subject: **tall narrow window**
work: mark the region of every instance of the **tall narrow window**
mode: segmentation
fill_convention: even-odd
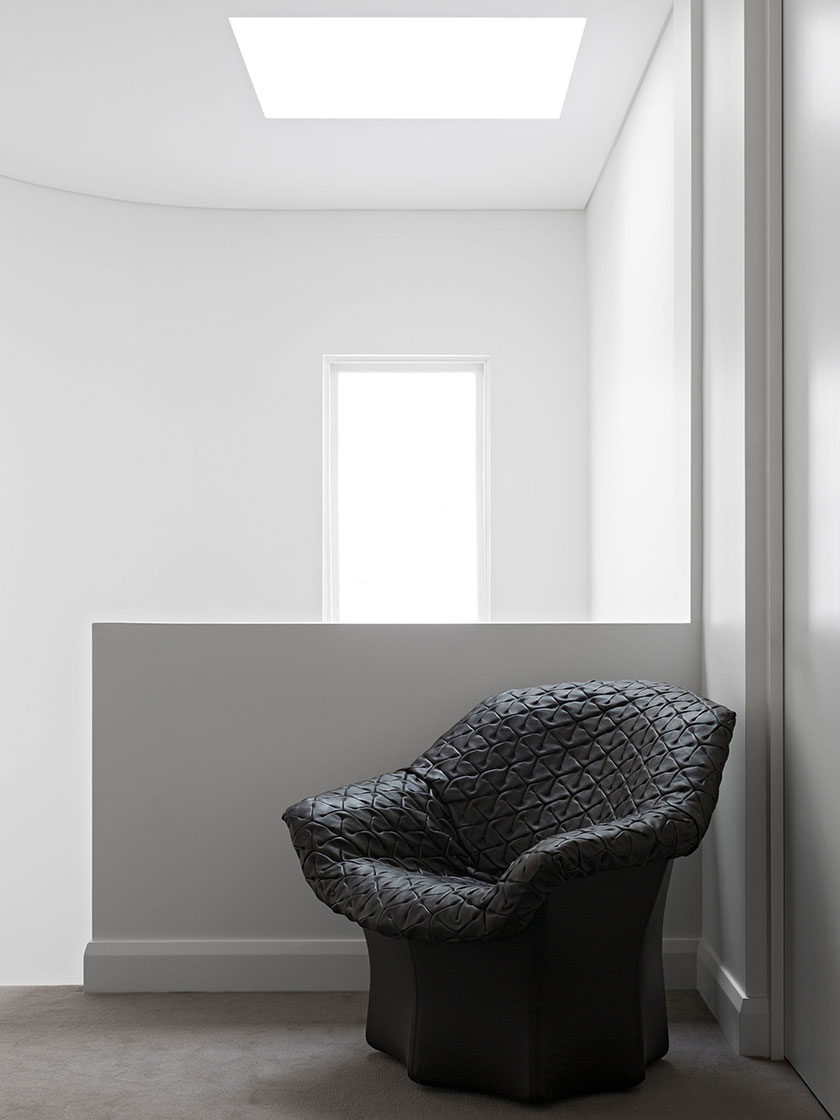
[[[486,360],[471,358],[374,358],[325,358],[325,619],[344,622],[476,622],[487,618],[486,483],[484,425],[486,378]]]

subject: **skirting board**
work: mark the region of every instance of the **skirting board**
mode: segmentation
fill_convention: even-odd
[[[335,940],[245,940],[187,941],[165,940],[121,941],[93,941],[87,945],[84,960],[84,988],[90,992],[238,991],[365,991],[369,983],[368,962],[364,939]],[[666,988],[695,988],[697,972],[697,939],[666,938],[663,945]]]
[[[195,940],[92,941],[86,948],[84,960],[84,988],[92,992],[241,991],[365,991],[370,984],[365,940],[355,938],[338,940]]]
[[[718,1022],[726,1038],[737,1054],[750,1057],[770,1057],[769,999],[762,997],[748,997],[705,940],[700,940],[697,951],[697,975],[696,986],[701,996]]]

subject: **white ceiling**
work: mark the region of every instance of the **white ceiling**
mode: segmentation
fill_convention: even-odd
[[[365,0],[1,0],[0,5],[0,174],[29,182],[122,200],[201,207],[268,208],[580,208],[585,206],[672,6],[669,0]],[[227,20],[234,15],[585,15],[588,21],[562,117],[557,121],[294,121],[264,120]]]

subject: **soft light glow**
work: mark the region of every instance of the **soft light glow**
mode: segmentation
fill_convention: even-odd
[[[585,24],[585,18],[522,17],[231,17],[230,23],[264,115],[268,118],[439,119],[551,119],[560,117]]]
[[[344,370],[338,373],[334,409],[335,436],[333,577],[336,582],[337,620],[344,622],[476,622],[479,618],[479,578],[477,443],[477,373],[455,369],[438,371],[383,370]]]

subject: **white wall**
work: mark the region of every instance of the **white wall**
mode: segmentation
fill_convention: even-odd
[[[761,0],[707,0],[703,5],[704,113],[703,503],[704,507],[703,630],[704,691],[737,712],[738,720],[717,809],[703,847],[703,933],[699,956],[699,987],[735,1048],[744,1054],[779,1057],[776,1045],[781,1006],[770,976],[777,942],[771,938],[779,902],[772,871],[774,847],[780,835],[777,761],[779,757],[781,496],[780,475],[781,387],[778,292],[780,268],[778,182],[780,159],[774,101],[779,89],[779,5]]]
[[[585,212],[589,302],[591,474],[591,618],[598,621],[687,620],[691,617],[692,568],[691,267],[691,40],[685,11],[679,10],[679,43],[674,18],[669,19]],[[701,923],[701,865],[699,857],[681,866],[670,893],[682,899],[669,914],[671,936],[696,937]]]
[[[591,354],[592,618],[605,621],[681,621],[690,618],[691,486],[690,364],[677,360],[675,330],[675,99],[677,91],[673,18],[668,23],[586,211]]]
[[[6,530],[2,580],[4,808],[0,818],[4,859],[0,895],[14,920],[3,922],[0,983],[77,983],[90,926],[90,625],[93,620],[314,621],[321,613],[321,358],[324,353],[488,353],[492,364],[493,609],[495,618],[585,618],[588,610],[587,349],[583,216],[564,212],[261,212],[205,211],[115,203],[0,180],[0,306],[4,387],[0,452],[4,461],[0,515]]]
[[[722,787],[720,806],[704,848],[704,938],[742,985],[745,977],[745,845],[743,811],[745,793],[744,714],[745,698],[745,522],[744,433],[745,282],[744,169],[744,53],[743,4],[727,0],[712,0],[704,6],[704,201],[705,231],[704,254],[704,655],[707,691],[741,715]]]
[[[840,677],[840,315],[840,69],[840,10],[834,0],[800,0],[785,7],[785,329],[786,609],[785,613],[787,993],[786,1055],[832,1115],[840,1116],[840,891],[840,815],[837,801],[840,788],[840,751],[838,747],[837,694]]]

